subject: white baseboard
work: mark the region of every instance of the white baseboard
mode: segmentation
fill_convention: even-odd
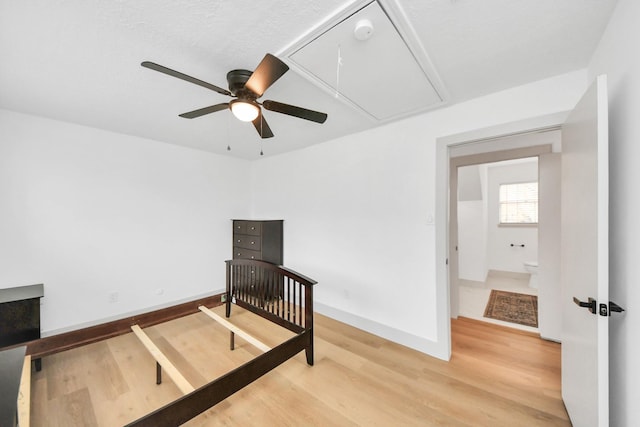
[[[485,287],[485,282],[478,281],[458,278],[458,282],[459,286],[463,286],[475,288],[484,289]]]
[[[528,280],[531,274],[524,272],[503,271],[501,270],[489,270],[487,276],[490,277],[499,277],[517,279],[524,280]]]
[[[319,313],[352,326],[394,342],[416,350],[431,356],[447,361],[449,360],[449,349],[442,349],[443,345],[437,342],[429,340],[383,324],[317,302],[314,302],[314,310]]]

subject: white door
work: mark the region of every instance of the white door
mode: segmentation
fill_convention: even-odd
[[[606,76],[599,76],[574,109],[562,128],[561,217],[561,273],[563,322],[562,345],[562,396],[573,425],[577,427],[608,426],[609,413],[608,398],[608,294],[608,126]],[[582,306],[591,304],[592,309]]]

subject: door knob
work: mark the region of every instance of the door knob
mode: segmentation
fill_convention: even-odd
[[[612,312],[620,313],[626,311],[617,304],[611,301],[610,300],[608,305],[603,303],[599,305],[599,314],[602,316],[610,316]],[[588,302],[584,302],[573,296],[574,303],[579,306],[584,308],[588,308],[592,314],[598,314],[598,305],[596,300],[592,298],[588,298]]]
[[[574,303],[580,307],[586,308],[590,309],[589,310],[592,314],[596,314],[597,310],[597,301],[594,299],[590,297],[588,298],[588,302],[584,302],[575,297],[573,297],[573,299]]]

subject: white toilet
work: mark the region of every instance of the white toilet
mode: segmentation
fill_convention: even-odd
[[[537,289],[538,287],[538,262],[536,261],[525,261],[524,263],[524,267],[527,272],[530,273],[529,287]]]

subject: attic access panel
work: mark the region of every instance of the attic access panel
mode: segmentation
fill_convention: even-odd
[[[377,121],[385,121],[440,106],[444,103],[443,90],[436,89],[442,85],[425,52],[420,49],[411,49],[407,41],[411,41],[408,35],[412,33],[408,23],[396,19],[396,26],[377,1],[372,1],[352,13],[332,18],[325,24],[310,33],[296,44],[285,51],[284,55],[292,62],[293,68],[335,96],[353,107],[366,113]],[[369,38],[362,40],[355,38],[355,28],[366,21],[370,22],[372,31]],[[399,33],[398,27],[404,28],[405,38]]]

